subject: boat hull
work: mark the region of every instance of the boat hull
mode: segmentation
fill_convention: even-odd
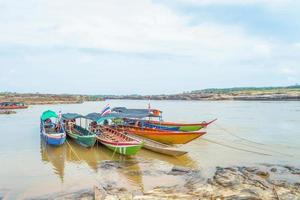
[[[143,148],[157,153],[166,155],[171,156],[181,156],[189,152],[186,151],[178,150],[173,147],[173,146],[157,142],[158,141],[151,140],[140,136],[134,135],[129,135],[132,137],[140,140],[144,142]]]
[[[49,135],[43,132],[42,131],[41,136],[46,143],[53,146],[59,146],[64,144],[66,140],[66,134],[64,133],[57,134],[53,135]]]
[[[26,109],[29,107],[27,106],[0,106],[0,109]]]
[[[104,145],[109,149],[117,153],[128,156],[137,154],[144,144],[139,140],[133,138],[120,132],[120,131],[107,127],[99,127],[101,132],[101,134],[97,135],[97,139],[100,143]]]
[[[179,123],[168,122],[154,121],[147,121],[148,124],[154,126],[158,126],[172,129],[172,128],[176,129],[177,127],[178,131],[183,131],[187,132],[194,131],[198,131],[203,128],[205,128],[209,125],[215,121],[216,121],[216,119],[209,122],[204,122],[191,124]]]
[[[134,127],[119,127],[119,129],[129,134],[134,134],[151,139],[152,140],[160,142],[166,144],[185,144],[192,141],[205,134],[207,132],[189,132],[169,131],[163,131],[159,130],[142,128]]]
[[[88,148],[90,148],[94,146],[96,142],[96,135],[91,135],[81,136],[77,134],[75,134],[69,131],[67,131],[67,135],[71,138],[77,143],[82,146]]]
[[[101,140],[100,139],[101,144],[105,145],[106,147],[114,152],[124,155],[128,156],[132,155],[136,155],[142,147],[143,146],[142,144],[136,145],[122,145],[114,144]]]

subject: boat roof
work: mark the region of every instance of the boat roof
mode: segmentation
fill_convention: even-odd
[[[84,118],[86,117],[77,113],[64,113],[66,114],[62,114],[62,119],[65,120],[70,120],[80,118]]]
[[[136,118],[140,119],[151,116],[148,114],[150,113],[121,113],[113,112],[109,114],[102,117],[100,113],[91,113],[83,117],[89,119],[98,123],[105,121],[103,120],[111,119],[115,119],[132,118]]]
[[[108,119],[122,119],[127,118],[140,119],[148,117],[157,117],[157,116],[153,114],[151,110],[145,109],[128,109],[125,107],[116,107],[112,109],[112,113],[111,113],[107,115],[103,116],[99,113],[93,112],[95,113],[90,113],[84,116],[76,113],[67,113],[62,115],[62,118],[67,120],[79,118],[83,118],[87,119],[100,123]]]
[[[116,107],[111,110],[114,112],[125,114],[130,116],[137,116],[136,118],[152,117],[156,117],[158,116],[153,113],[154,109],[129,109],[125,107]],[[159,110],[155,110],[158,111],[161,113],[163,112]],[[132,117],[134,118],[136,117]]]
[[[43,112],[41,116],[41,120],[44,120],[42,121],[49,119],[53,117],[54,118],[58,118],[58,116],[55,112],[51,110],[46,110],[48,111]]]

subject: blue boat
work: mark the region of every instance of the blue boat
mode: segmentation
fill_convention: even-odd
[[[55,146],[58,146],[63,145],[66,139],[66,133],[64,129],[64,127],[58,116],[54,111],[48,110],[42,113],[40,120],[40,130],[41,136],[45,141],[47,144]]]
[[[163,130],[172,131],[179,131],[179,127],[172,127],[162,126],[154,124],[148,123],[146,121],[142,121],[141,123],[141,127],[151,128]]]

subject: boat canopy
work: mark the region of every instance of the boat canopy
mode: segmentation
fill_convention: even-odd
[[[89,119],[98,123],[100,123],[106,120],[111,119],[116,119],[133,118],[137,118],[139,119],[144,118],[149,116],[149,113],[145,114],[146,113],[120,113],[114,112],[109,114],[102,117],[100,113],[91,113],[85,116],[83,116],[84,118]]]
[[[132,116],[132,118],[137,118],[154,117],[159,117],[159,116],[162,112],[162,111],[154,109],[128,109],[125,107],[116,107],[111,110],[114,112],[121,113],[127,115]]]
[[[100,123],[106,120],[111,119],[122,119],[127,118],[140,119],[148,117],[156,117],[158,116],[153,113],[153,110],[143,109],[128,109],[124,107],[117,107],[112,109],[112,113],[103,116],[99,113],[91,113],[87,115],[84,116],[76,113],[67,113],[62,115],[62,118],[66,120],[69,120],[79,118],[83,118],[91,120],[95,122]]]
[[[62,114],[62,119],[65,120],[70,120],[80,118],[84,118],[86,117],[76,113],[64,113],[66,114]]]
[[[49,119],[53,117],[56,118],[58,118],[58,116],[54,111],[48,110],[44,112],[43,113],[41,117],[41,121],[42,119],[43,121]]]

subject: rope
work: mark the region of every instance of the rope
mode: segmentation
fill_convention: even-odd
[[[79,161],[81,160],[77,153],[76,152],[71,146],[69,142],[66,140],[66,142],[70,148],[71,150],[71,152],[73,152],[75,156],[76,156]],[[89,173],[94,180],[99,184],[100,183],[94,175],[95,174],[91,171],[89,167],[85,167],[87,168]]]
[[[241,140],[246,141],[246,142],[260,145],[264,145],[267,146],[267,144],[260,143],[247,139],[246,139],[235,134],[220,126],[216,124],[217,127],[227,133]],[[262,150],[267,151],[278,154],[289,157],[294,157],[293,155],[284,153],[277,151],[272,150],[272,149],[260,147],[247,144],[243,144],[241,143],[242,145],[250,147],[254,147],[254,148]]]
[[[257,144],[262,145],[267,145],[262,143],[261,143],[247,139],[241,137],[233,133],[222,127],[217,124],[215,124],[218,128],[231,135],[235,137],[248,142]]]
[[[204,140],[211,143],[218,144],[218,145],[233,149],[242,151],[256,154],[261,155],[268,156],[272,156],[271,154],[263,153],[255,151],[253,151],[237,147],[236,147],[222,143],[215,141],[207,139],[202,138],[202,140]]]

